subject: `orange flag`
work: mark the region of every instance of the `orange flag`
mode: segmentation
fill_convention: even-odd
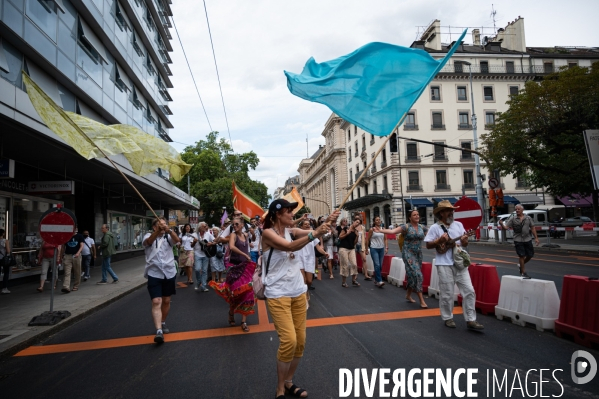
[[[294,202],[298,202],[298,205],[293,211],[294,216],[304,205],[302,198],[296,188],[297,187],[293,187],[292,191],[285,195],[283,198],[284,199],[292,203]]]
[[[252,218],[256,215],[261,215],[264,213],[264,209],[256,202],[252,198],[248,196],[239,189],[233,181],[232,185],[233,193],[233,203],[234,209],[243,213],[244,218],[248,220]]]

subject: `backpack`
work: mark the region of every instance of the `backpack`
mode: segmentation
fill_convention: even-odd
[[[216,247],[216,255],[215,253],[216,258],[222,259],[224,256],[224,249],[222,244],[218,244],[214,247]]]

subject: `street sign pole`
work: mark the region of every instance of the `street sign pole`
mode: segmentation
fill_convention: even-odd
[[[54,255],[52,263],[52,277],[51,290],[50,311],[34,317],[28,324],[30,326],[36,326],[53,325],[70,316],[70,312],[66,311],[54,311],[53,307],[54,297],[54,286],[57,279],[57,269],[56,264],[57,248],[69,241],[75,232],[75,228],[77,223],[75,215],[69,210],[65,209],[60,205],[45,212],[40,219],[39,228],[40,236],[44,242],[54,246]]]

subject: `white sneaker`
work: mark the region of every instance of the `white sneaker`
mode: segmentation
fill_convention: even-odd
[[[5,289],[2,289],[1,294],[9,294],[11,293],[7,288],[3,288]]]
[[[83,271],[81,274],[81,277],[84,277],[85,275],[85,274]]]

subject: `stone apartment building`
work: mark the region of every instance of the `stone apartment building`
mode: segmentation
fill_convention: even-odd
[[[469,152],[416,142],[410,138],[473,150],[472,101],[477,119],[478,138],[492,127],[498,113],[508,110],[507,101],[521,90],[527,81],[538,80],[562,67],[589,66],[599,60],[599,48],[526,47],[524,19],[520,17],[497,32],[495,37],[482,37],[478,29],[472,30],[472,43],[441,43],[441,22],[436,19],[410,47],[424,49],[435,58],[441,58],[453,46],[460,46],[450,60],[428,87],[409,112],[403,124],[391,137],[345,205],[345,209],[351,212],[364,212],[369,223],[374,216],[381,216],[386,225],[405,222],[405,212],[413,207],[419,209],[422,223],[430,224],[434,222],[432,211],[439,201],[447,199],[454,203],[464,194],[476,199],[476,177],[474,157]],[[322,131],[328,143],[310,158],[302,161],[299,168],[302,191],[308,197],[327,201],[333,207],[338,204],[369,163],[385,138],[374,136],[332,114]],[[481,159],[481,174],[485,177],[484,190],[490,177],[498,178],[505,195],[505,207],[497,209],[499,214],[512,211],[515,204],[521,203],[527,207],[533,207],[539,204],[554,205],[554,198],[540,190],[531,191],[527,182],[516,176],[501,176],[488,169]],[[322,213],[325,208],[307,201],[310,206]],[[470,71],[472,75],[472,87],[470,87]]]

